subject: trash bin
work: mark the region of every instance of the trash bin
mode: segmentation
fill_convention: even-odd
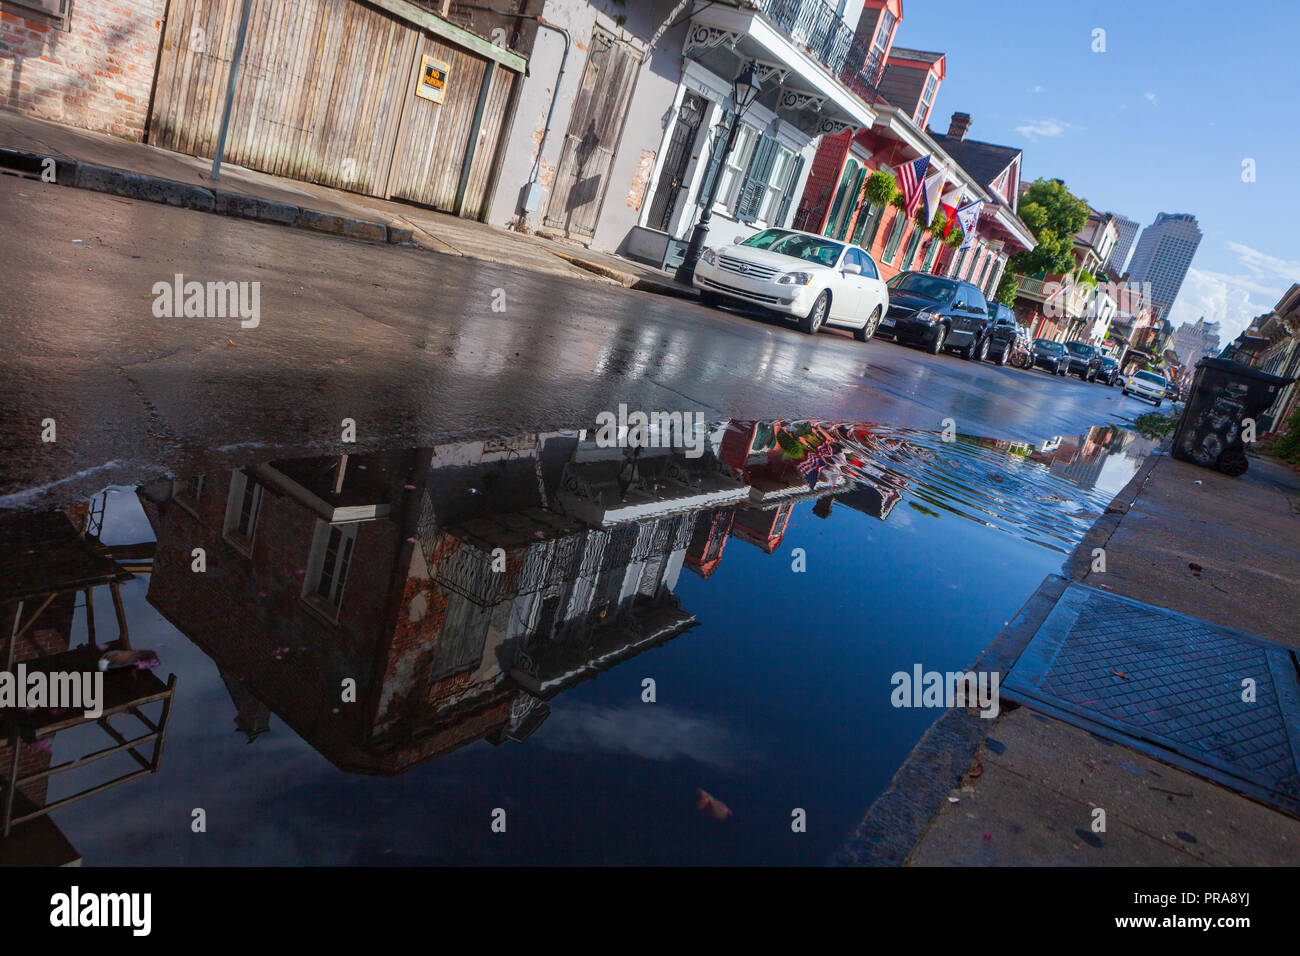
[[[1231,360],[1219,358],[1203,358],[1197,363],[1195,376],[1182,418],[1175,434],[1171,453],[1178,459],[1213,468],[1229,476],[1239,476],[1247,471],[1248,465],[1242,435],[1245,419],[1256,419],[1271,406],[1279,391],[1292,380],[1265,373]]]

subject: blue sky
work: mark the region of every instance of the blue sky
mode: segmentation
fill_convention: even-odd
[[[1253,316],[1270,309],[1292,282],[1300,281],[1300,252],[1293,212],[1300,189],[1300,94],[1300,4],[1292,0],[1241,0],[1233,5],[1192,0],[1136,0],[1071,3],[1016,0],[903,0],[903,16],[895,44],[947,53],[947,76],[936,101],[931,126],[945,133],[952,111],[972,114],[971,138],[1023,147],[1025,181],[1042,176],[1059,178],[1096,208],[1122,213],[1146,227],[1160,211],[1196,214],[1204,237],[1170,317],[1175,324],[1202,316],[1223,321],[1229,338],[1245,327]],[[1256,182],[1242,182],[1243,159],[1255,160]],[[1092,52],[1094,29],[1105,30],[1105,52]]]

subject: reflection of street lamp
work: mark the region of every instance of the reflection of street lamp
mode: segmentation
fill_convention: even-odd
[[[761,89],[755,75],[754,64],[751,60],[733,82],[733,98],[735,113],[727,131],[727,138],[716,168],[704,206],[704,211],[695,226],[683,261],[675,273],[676,280],[689,285],[693,278],[696,265],[703,251],[724,167],[737,139],[743,114],[756,99]]]

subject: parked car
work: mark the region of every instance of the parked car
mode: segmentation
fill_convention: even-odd
[[[1101,354],[1095,346],[1079,341],[1072,341],[1065,344],[1065,350],[1068,358],[1066,370],[1068,374],[1076,374],[1084,381],[1092,381],[1100,369]]]
[[[1113,386],[1122,379],[1118,361],[1110,356],[1101,356],[1098,371],[1093,381],[1103,382],[1108,386]]]
[[[959,349],[965,358],[973,358],[981,347],[989,321],[987,304],[980,290],[970,283],[921,272],[911,271],[899,274],[889,281],[889,304],[880,328],[881,333],[892,335],[897,342],[923,345],[934,355],[946,348]]]
[[[1155,407],[1160,407],[1165,397],[1168,381],[1158,373],[1144,370],[1133,373],[1128,379],[1122,393],[1127,396],[1131,394],[1154,403]]]
[[[988,331],[980,350],[979,357],[993,361],[1002,366],[1007,365],[1017,351],[1018,346],[1023,349],[1023,339],[1027,334],[1016,318],[1010,307],[1000,303],[990,303],[990,321]]]
[[[1068,362],[1067,354],[1063,345],[1051,339],[1041,338],[1033,340],[1032,367],[1040,367],[1060,376],[1065,376]]]
[[[889,306],[888,292],[872,257],[860,247],[809,233],[785,229],[766,229],[729,247],[704,249],[692,279],[704,303],[715,307],[729,301],[755,306],[797,319],[800,330],[813,335],[825,324],[853,329],[855,338],[863,342],[872,336]]]

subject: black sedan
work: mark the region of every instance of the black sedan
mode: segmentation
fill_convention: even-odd
[[[1041,338],[1034,340],[1033,351],[1033,367],[1041,367],[1063,378],[1067,373],[1068,357],[1063,344],[1050,339]]]
[[[1113,386],[1121,380],[1121,375],[1118,363],[1114,358],[1103,356],[1100,361],[1098,370],[1094,378],[1095,382],[1102,382],[1109,386]]]
[[[1099,370],[1101,354],[1095,346],[1079,341],[1072,341],[1065,344],[1065,350],[1068,358],[1066,371],[1070,374],[1077,374],[1083,381],[1092,381]]]
[[[970,283],[921,272],[902,272],[889,281],[889,308],[876,334],[892,335],[897,342],[921,345],[933,354],[938,354],[946,348],[958,349],[967,359],[979,354],[989,322],[988,305],[979,289]]]

